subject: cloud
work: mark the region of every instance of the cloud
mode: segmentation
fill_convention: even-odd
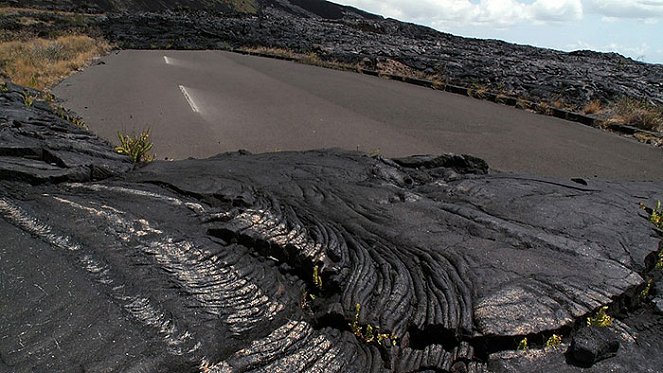
[[[598,14],[606,17],[619,18],[652,19],[663,18],[663,0],[584,0],[585,6],[588,12]]]
[[[578,20],[583,17],[583,6],[581,1],[571,0],[560,0],[556,1],[552,0],[539,0],[531,5],[532,19],[540,21],[559,21]]]
[[[581,19],[583,14],[582,0],[538,0],[527,3],[517,0],[482,0],[475,2],[467,0],[337,0],[337,2],[353,6],[393,18],[413,21],[418,23],[431,24],[436,27],[440,27],[452,25],[490,25],[502,27],[528,22],[546,23]]]

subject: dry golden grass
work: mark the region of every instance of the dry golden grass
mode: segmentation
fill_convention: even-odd
[[[566,102],[562,99],[557,99],[552,103],[552,107],[558,109],[566,109],[567,107],[567,106]]]
[[[34,14],[38,13],[51,14],[65,15],[70,16],[80,15],[93,16],[97,15],[86,13],[78,13],[45,9],[25,7],[17,8],[19,7],[10,7],[0,6],[0,15],[15,15],[29,13]]]
[[[467,90],[468,96],[479,99],[485,99],[489,92],[489,90],[487,86],[479,84],[472,84]]]
[[[303,56],[294,52],[290,50],[281,48],[261,47],[246,47],[244,48],[240,48],[240,50],[251,53],[258,53],[272,56],[297,59]]]
[[[598,100],[594,100],[589,102],[585,105],[583,109],[583,113],[588,115],[597,113],[601,111],[602,109],[602,103]]]
[[[110,46],[107,42],[80,35],[68,35],[53,40],[41,39],[34,39],[26,41],[10,41],[0,43],[0,68],[14,83],[42,90],[53,86],[73,72],[85,66],[95,57],[105,54],[110,50]]]
[[[614,106],[615,115],[608,121],[632,126],[647,130],[654,131],[663,132],[663,108],[652,105],[642,101],[630,98],[626,98],[617,102]]]
[[[253,47],[240,48],[240,50],[251,53],[259,53],[265,55],[292,59],[304,64],[340,70],[357,70],[357,66],[336,61],[327,61],[320,58],[316,53],[312,52],[305,54],[301,53],[297,53],[291,50],[281,48],[261,47]]]

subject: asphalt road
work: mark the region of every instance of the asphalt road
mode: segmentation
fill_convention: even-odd
[[[416,154],[465,153],[484,158],[493,169],[519,172],[541,176],[647,180],[663,180],[663,151],[610,133],[554,118],[539,115],[501,105],[375,77],[326,69],[289,62],[216,51],[122,51],[103,58],[103,62],[71,77],[55,88],[54,93],[85,119],[93,132],[116,143],[117,131],[134,131],[151,127],[157,158],[207,157],[223,152],[244,149],[254,152],[265,152],[339,147],[393,157]]]

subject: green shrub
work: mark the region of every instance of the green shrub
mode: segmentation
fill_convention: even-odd
[[[154,155],[150,153],[153,145],[150,139],[150,130],[148,129],[142,131],[139,135],[131,134],[131,135],[118,132],[118,137],[120,141],[120,145],[115,148],[118,153],[129,156],[133,163],[149,162],[154,160]]]
[[[554,334],[546,341],[545,348],[548,349],[554,349],[561,345],[562,341],[562,337],[560,335]]]
[[[607,315],[608,306],[603,306],[598,310],[594,316],[587,318],[587,325],[597,327],[608,327],[612,325],[613,321],[613,317]]]

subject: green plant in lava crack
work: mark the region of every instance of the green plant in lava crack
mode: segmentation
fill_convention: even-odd
[[[640,202],[640,208],[650,214],[649,221],[655,225],[659,229],[663,230],[663,209],[661,205],[661,201],[657,201],[654,208],[650,208]]]
[[[351,329],[356,337],[368,344],[373,343],[380,345],[389,346],[384,342],[391,341],[391,346],[396,346],[398,337],[392,333],[381,333],[379,326],[374,326],[370,324],[363,326],[359,322],[361,310],[361,306],[358,302],[355,306],[355,315],[353,320],[350,324]]]
[[[555,349],[560,346],[562,342],[562,338],[560,335],[554,334],[546,341],[545,346],[546,349]]]
[[[141,131],[140,135],[130,134],[123,134],[118,131],[118,137],[120,141],[120,145],[115,148],[116,152],[130,157],[133,163],[149,162],[154,160],[154,155],[149,152],[153,148],[153,144],[150,139],[150,129]]]
[[[649,214],[649,221],[656,226],[656,229],[663,230],[663,208],[661,204],[661,201],[657,201],[654,208],[649,208],[644,204],[640,202],[640,208],[645,211]],[[656,260],[655,269],[659,270],[663,270],[663,246],[658,251]]]
[[[603,306],[598,309],[595,315],[587,318],[587,325],[591,327],[610,327],[615,319],[607,314],[608,306]]]
[[[307,292],[309,291],[304,290],[300,298],[300,308],[303,310],[309,310],[311,306],[311,301],[313,301],[317,298],[314,294]]]
[[[36,97],[28,93],[23,93],[23,101],[25,106],[28,107],[32,107],[35,101]]]
[[[518,344],[517,350],[520,351],[527,351],[528,349],[528,340],[526,337],[522,339]]]
[[[649,295],[650,293],[654,282],[653,279],[649,279],[646,286],[645,287],[641,292],[640,295],[641,299],[646,299]]]
[[[313,276],[313,282],[315,286],[318,290],[322,291],[323,287],[323,281],[320,273],[320,269],[318,265],[315,265],[313,269],[313,273],[312,278]]]
[[[71,117],[69,120],[69,122],[73,124],[75,126],[84,129],[88,129],[88,127],[86,123],[82,118],[78,117]]]
[[[0,93],[8,93],[9,91],[9,87],[7,83],[5,82],[0,82]]]

